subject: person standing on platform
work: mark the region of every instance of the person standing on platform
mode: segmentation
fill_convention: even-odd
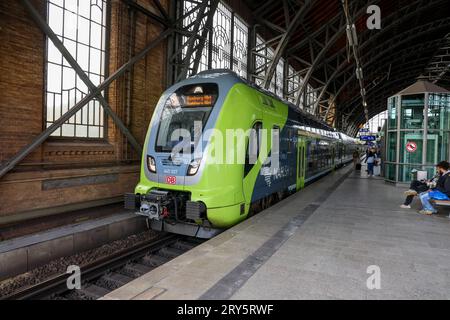
[[[367,166],[368,176],[371,177],[374,175],[374,168],[375,162],[376,162],[378,157],[376,152],[374,148],[371,148],[367,154],[365,162],[367,163]]]
[[[437,213],[437,210],[431,205],[430,200],[450,200],[450,164],[446,161],[442,161],[436,165],[437,168],[440,174],[440,178],[437,182],[436,186],[437,187],[422,193],[421,192],[419,196],[422,203],[423,208],[419,213],[426,215],[431,215]]]

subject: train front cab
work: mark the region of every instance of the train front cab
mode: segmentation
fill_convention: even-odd
[[[298,131],[300,123],[293,124],[288,121],[292,115],[290,106],[256,89],[234,76],[223,74],[218,77],[211,75],[205,77],[197,76],[184,81],[168,89],[160,99],[149,127],[146,139],[142,161],[140,179],[134,194],[126,194],[125,206],[148,218],[152,229],[203,238],[210,238],[245,219],[250,213],[264,209],[275,199],[298,190],[330,170],[333,166],[331,147],[334,139],[309,132]],[[250,165],[248,158],[249,135],[245,139],[245,164],[238,160],[236,150],[219,137],[224,137],[229,140],[228,132],[246,131],[255,129],[258,140],[265,131],[267,148],[258,148],[258,161]],[[272,133],[279,131],[279,170],[273,171],[266,159],[270,158],[272,147]],[[179,141],[173,142],[172,133],[174,129],[184,130],[191,135],[187,142],[183,140],[181,146],[188,147],[188,151],[178,156],[172,152],[175,145],[180,145]],[[223,156],[218,163],[211,160],[219,149]],[[200,122],[200,140],[195,133],[199,130],[194,121]],[[198,147],[202,151],[198,157]]]
[[[250,204],[272,190],[259,182],[265,179],[259,174],[268,154],[262,154],[255,164],[248,164],[246,153],[245,165],[233,160],[229,164],[226,160],[237,156],[235,150],[227,147],[226,142],[218,143],[218,136],[227,137],[227,130],[267,129],[270,134],[270,129],[277,127],[282,131],[287,117],[285,105],[280,102],[262,99],[255,89],[233,78],[226,78],[216,82],[211,78],[191,78],[169,89],[163,96],[158,104],[148,131],[141,169],[140,181],[133,194],[126,195],[126,208],[137,208],[138,213],[149,218],[152,229],[205,238],[210,238],[223,230],[245,219],[250,211]],[[193,132],[193,124],[173,121],[179,113],[186,113],[178,119],[195,119],[196,109],[203,112],[203,157],[189,159],[188,163],[172,158],[170,151],[174,146],[168,144],[167,135],[174,125]],[[210,156],[219,147],[224,155],[221,164],[210,163]],[[199,104],[214,101],[211,105],[178,105],[189,100]],[[267,151],[271,149],[271,142],[269,138]],[[189,141],[194,146],[199,141]],[[276,188],[276,183],[272,183],[272,189]]]

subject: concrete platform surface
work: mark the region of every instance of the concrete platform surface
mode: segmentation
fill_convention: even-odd
[[[387,184],[380,178],[369,178],[347,167],[325,177],[307,188],[196,248],[107,295],[102,299],[450,299],[450,220],[446,215],[422,216],[414,210],[399,209],[403,199],[403,189]]]

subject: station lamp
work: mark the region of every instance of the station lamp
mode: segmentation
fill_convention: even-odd
[[[350,46],[357,46],[358,44],[358,38],[357,36],[355,24],[351,24],[353,25],[347,25],[346,30],[347,36],[349,43]]]
[[[356,68],[356,76],[358,80],[362,80],[363,78],[363,71],[361,67],[360,66]]]

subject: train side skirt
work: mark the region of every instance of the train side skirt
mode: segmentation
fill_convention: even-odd
[[[182,222],[168,222],[161,220],[149,220],[149,227],[153,230],[162,232],[166,232],[178,234],[205,239],[209,239],[214,237],[224,231],[223,229],[219,229],[207,227],[199,225]]]

